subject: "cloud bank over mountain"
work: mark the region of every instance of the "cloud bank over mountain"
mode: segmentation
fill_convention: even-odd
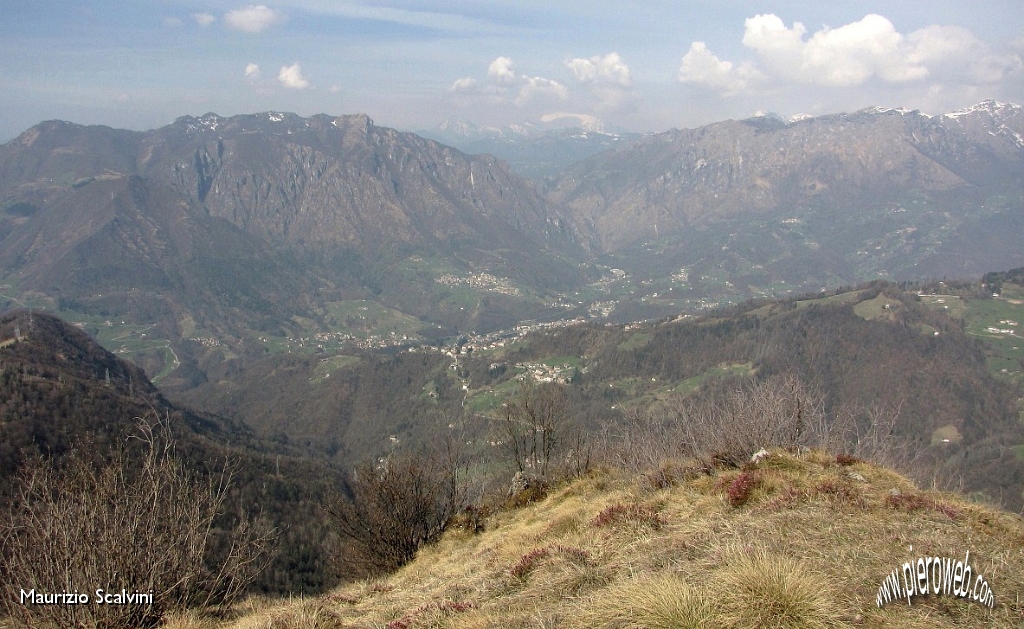
[[[49,11],[46,3],[32,3],[8,14],[0,25],[0,104],[7,115],[0,125],[1,141],[46,118],[142,129],[158,127],[184,113],[288,110],[304,115],[366,113],[385,124],[407,129],[429,128],[453,116],[485,125],[535,123],[556,113],[599,117],[607,127],[642,132],[695,127],[725,118],[740,119],[760,110],[819,116],[878,104],[941,113],[988,99],[1024,101],[1024,37],[1015,3],[876,6],[860,0],[837,5],[764,5],[755,12],[739,3],[710,8],[698,0],[648,2],[642,10],[601,0],[585,5],[510,2],[444,4],[431,0],[411,6],[396,2],[295,0],[261,3],[202,3],[185,8],[147,0],[133,5],[131,12],[108,0],[64,11]]]

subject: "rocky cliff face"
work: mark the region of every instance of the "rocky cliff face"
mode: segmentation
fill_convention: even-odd
[[[788,124],[772,118],[727,121],[692,130],[676,130],[649,137],[621,149],[600,154],[570,169],[548,190],[548,200],[567,209],[579,230],[608,252],[642,241],[677,233],[702,223],[745,213],[762,214],[810,206],[855,207],[918,193],[941,195],[950,191],[992,186],[1019,193],[1024,182],[1024,124],[1021,107],[989,101],[967,110],[932,118],[921,113],[875,108],[851,114],[819,117]]]
[[[184,118],[147,136],[140,147],[140,169],[149,176],[165,181],[191,202],[253,234],[280,243],[379,247],[394,242],[432,244],[463,238],[504,243],[513,238],[538,238],[539,244],[555,235],[557,222],[552,222],[538,193],[490,156],[470,156],[416,135],[374,125],[366,115],[303,118],[290,114],[267,113],[247,116]]]
[[[377,126],[365,115],[302,118],[293,114],[267,113],[224,118],[214,115],[180,118],[172,124],[145,134],[59,122],[42,123],[0,149],[0,196],[43,207],[53,198],[97,181],[139,176],[154,186],[174,189],[184,204],[209,216],[224,218],[245,232],[275,244],[372,248],[403,243],[435,246],[440,243],[467,240],[485,248],[498,248],[525,241],[538,247],[567,244],[559,219],[547,211],[545,202],[533,188],[493,157],[469,155],[412,134]]]
[[[579,283],[581,273],[567,255],[576,249],[564,224],[531,186],[492,156],[472,156],[415,135],[377,126],[365,115],[303,118],[292,114],[267,113],[225,118],[214,115],[181,118],[166,127],[142,133],[53,121],[41,123],[0,148],[0,284],[22,302],[28,294],[42,306],[156,325],[150,334],[163,339],[218,339],[230,345],[252,337],[299,335],[299,327],[324,324],[325,304],[347,299],[378,298],[404,313],[450,326],[451,320],[475,327],[493,319],[505,324],[536,316],[545,299],[537,296],[524,311],[511,296]],[[450,291],[434,279],[445,272],[464,280],[481,273],[499,278],[507,293],[456,296],[438,308]]]
[[[155,131],[135,132],[55,121],[41,123],[0,148],[0,286],[9,285],[91,313],[129,313],[138,320],[152,321],[153,313],[168,313],[167,337],[189,320],[208,332],[241,337],[254,330],[285,334],[298,316],[308,321],[330,301],[371,298],[436,325],[492,329],[586,305],[574,294],[601,274],[592,263],[599,260],[641,279],[707,278],[697,300],[726,289],[748,296],[779,290],[809,290],[876,277],[905,278],[968,276],[1024,264],[1024,109],[989,101],[942,116],[879,108],[790,122],[766,116],[650,135],[572,165],[540,191],[493,156],[468,154],[412,134],[377,126],[365,115],[304,117],[275,112],[229,117],[183,117]],[[624,289],[615,299],[643,299],[645,293]],[[487,275],[489,289],[473,279]]]

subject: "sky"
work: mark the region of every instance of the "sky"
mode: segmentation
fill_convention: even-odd
[[[647,132],[686,128],[770,110],[785,117],[852,111],[873,105],[945,113],[988,99],[1024,104],[1024,11],[1020,0],[821,1],[658,0],[639,2],[596,0],[421,0],[288,0],[251,3],[216,0],[0,0],[0,142],[5,142],[42,120],[56,119],[140,130],[160,127],[183,115],[290,111],[301,115],[366,113],[378,124],[409,130],[430,129],[449,118],[482,125],[592,123],[610,130]]]

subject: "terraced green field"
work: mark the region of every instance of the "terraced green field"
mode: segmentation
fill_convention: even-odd
[[[673,392],[685,395],[692,393],[698,389],[703,383],[711,379],[735,376],[750,376],[753,372],[753,364],[748,362],[746,363],[723,363],[702,373],[687,379],[673,388]]]
[[[887,318],[892,314],[898,311],[902,305],[899,300],[886,297],[883,293],[872,299],[861,301],[854,306],[854,313],[867,320],[879,320]]]
[[[365,300],[349,300],[326,303],[326,318],[332,331],[346,333],[359,338],[367,338],[371,336],[384,336],[393,333],[400,335],[415,336],[423,325],[418,319],[391,308],[386,307],[376,302]]]
[[[341,354],[322,359],[317,365],[314,370],[314,376],[310,378],[310,382],[316,384],[320,384],[330,377],[335,372],[349,368],[353,368],[358,365],[361,361],[360,357]]]
[[[83,314],[73,311],[59,311],[57,315],[91,333],[103,347],[122,358],[138,362],[138,358],[144,355],[162,355],[162,369],[149,379],[156,385],[180,365],[178,357],[171,345],[171,340],[155,333],[155,325],[138,325],[126,323],[116,319]]]
[[[852,303],[856,302],[864,291],[862,290],[857,290],[814,299],[800,300],[796,302],[798,308],[803,308],[815,304]]]
[[[970,300],[967,304],[967,333],[983,340],[990,349],[989,366],[995,372],[1019,380],[1024,379],[1024,301],[1001,297],[982,300]]]
[[[466,408],[472,413],[482,415],[496,416],[500,411],[502,403],[511,398],[519,388],[520,384],[516,379],[512,379],[492,388],[478,390],[470,394],[466,401]]]
[[[989,368],[996,373],[1020,381],[1024,381],[1024,288],[1013,284],[1004,284],[1001,296],[981,299],[966,299],[953,295],[924,295],[921,301],[935,308],[941,308],[952,316],[964,320],[968,334],[978,338],[985,343],[989,356]]]

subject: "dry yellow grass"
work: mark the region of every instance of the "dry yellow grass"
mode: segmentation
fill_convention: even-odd
[[[552,628],[659,629],[663,627],[1021,627],[1024,619],[1024,520],[1018,516],[966,501],[960,496],[920,490],[893,471],[859,462],[843,466],[826,453],[775,453],[755,466],[703,476],[658,489],[645,480],[606,469],[557,489],[542,502],[491,516],[482,534],[451,530],[439,543],[420,552],[415,561],[387,578],[347,585],[322,598],[280,603],[262,602],[233,622],[220,622],[219,628],[291,627],[402,629],[424,628],[477,629]],[[991,585],[996,601],[994,610],[950,595],[921,597],[876,608],[876,593],[884,578],[907,561],[926,556],[962,558],[969,550],[972,565]],[[729,489],[745,473],[749,490],[739,507],[730,500]],[[177,620],[174,629],[208,629],[211,625]]]
[[[724,626],[751,629],[764,629],[780,627],[795,629],[820,629],[839,624],[839,616],[828,581],[812,571],[802,562],[786,556],[777,555],[760,550],[744,550],[733,552],[718,578],[718,597],[722,606],[718,618]]]
[[[669,573],[664,573],[653,577],[620,581],[600,592],[588,603],[583,604],[577,615],[570,620],[570,625],[582,629],[712,629],[715,625],[714,601],[704,588],[687,583],[681,576]]]

